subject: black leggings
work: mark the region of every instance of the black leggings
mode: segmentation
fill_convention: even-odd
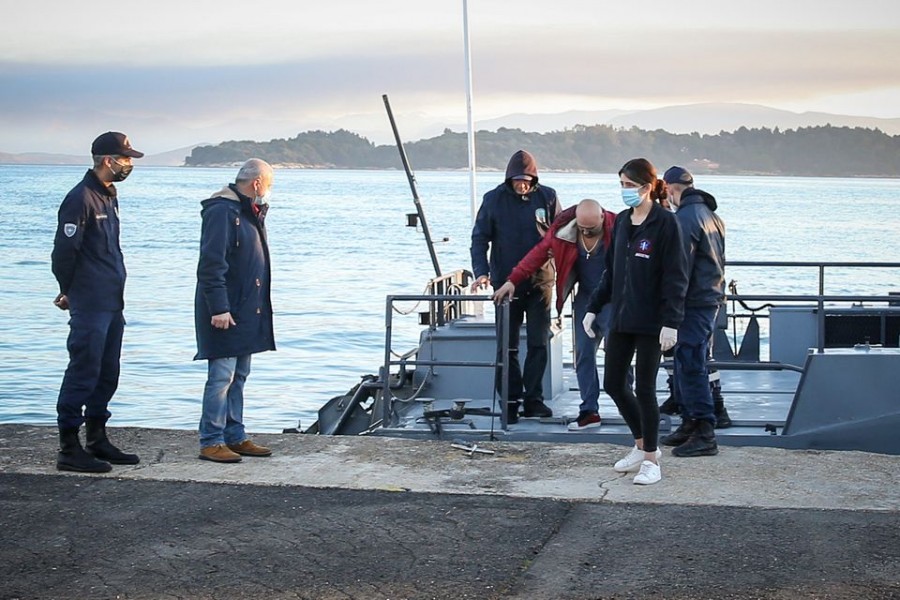
[[[612,331],[607,334],[606,341],[603,384],[605,392],[612,398],[635,439],[643,439],[643,448],[645,452],[655,452],[657,448],[657,440],[659,428],[659,410],[656,394],[656,380],[659,367],[661,352],[658,336],[633,334]],[[628,384],[628,374],[632,359],[636,355],[634,392]]]

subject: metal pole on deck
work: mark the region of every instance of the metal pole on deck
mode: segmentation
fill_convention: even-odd
[[[467,109],[467,123],[468,157],[470,192],[470,211],[471,223],[474,224],[478,208],[476,186],[476,171],[475,136],[473,116],[472,72],[468,20],[468,0],[463,0],[464,51],[465,59],[465,70]]]
[[[412,171],[402,142],[396,124],[387,95],[383,93],[383,99],[404,169],[406,173],[413,197],[418,219],[422,226],[428,249],[435,272],[436,277],[440,278],[442,274],[439,265],[437,256],[418,193],[416,183],[415,177]]]

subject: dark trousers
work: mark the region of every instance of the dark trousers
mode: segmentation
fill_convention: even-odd
[[[69,320],[70,331],[67,342],[69,361],[61,386],[57,404],[58,422],[59,428],[76,428],[81,426],[85,418],[97,419],[105,421],[109,418],[108,404],[118,386],[121,348],[125,322],[121,311],[72,311]]]
[[[611,331],[607,333],[604,368],[604,390],[613,400],[635,439],[643,439],[643,449],[647,452],[656,452],[659,426],[659,409],[656,396],[656,381],[661,353],[658,335],[640,335]],[[634,384],[634,392],[629,385],[629,368],[635,355]]]
[[[683,416],[715,423],[714,405],[709,383],[709,372],[707,368],[707,357],[709,353],[709,344],[715,324],[717,307],[685,307],[683,322],[678,330],[678,341],[674,349],[674,372],[673,376],[674,388],[683,407]]]
[[[543,400],[543,378],[548,360],[547,346],[550,322],[550,310],[544,300],[543,292],[539,289],[530,288],[510,301],[509,314],[509,400]],[[524,319],[526,325],[527,351],[524,368],[520,367],[519,355],[520,331]],[[502,372],[498,367],[496,378],[496,393],[501,394]],[[501,360],[499,344],[498,345],[498,361]]]

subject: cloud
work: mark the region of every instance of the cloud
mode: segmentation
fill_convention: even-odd
[[[248,44],[250,59],[234,64],[207,64],[206,57],[225,47],[230,58],[245,46],[209,26],[200,29],[215,40],[207,47],[168,35],[163,56],[181,55],[190,59],[159,64],[159,56],[148,49],[137,53],[92,53],[93,59],[38,61],[6,58],[0,66],[0,121],[0,152],[49,151],[80,152],[97,133],[110,129],[122,129],[152,153],[201,142],[288,137],[310,128],[329,128],[351,121],[361,133],[388,132],[381,95],[390,94],[397,117],[448,125],[466,121],[462,44],[455,13],[452,24],[420,30],[380,17],[384,29],[370,35],[354,35],[363,25],[352,19],[343,35],[324,42],[319,34],[300,35],[315,28],[308,23],[290,36],[279,30],[258,44]],[[644,107],[693,102],[748,102],[782,104],[827,97],[874,94],[900,86],[900,30],[838,30],[811,27],[800,30],[726,29],[641,29],[627,20],[600,33],[587,33],[581,28],[600,19],[596,8],[589,19],[572,24],[568,36],[559,18],[522,25],[514,19],[498,29],[472,28],[475,107],[484,118],[506,113]],[[149,48],[154,42],[142,37],[133,43]],[[334,30],[335,21],[326,21],[325,30]],[[153,57],[153,61],[134,60],[132,56]]]

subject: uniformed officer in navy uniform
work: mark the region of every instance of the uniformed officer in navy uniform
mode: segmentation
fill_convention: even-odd
[[[62,310],[68,310],[70,331],[67,342],[69,361],[61,386],[57,406],[60,447],[57,463],[58,470],[98,473],[111,471],[111,464],[138,464],[139,456],[120,451],[107,438],[106,423],[110,416],[108,404],[117,388],[120,369],[120,356],[124,325],[123,310],[126,273],[120,243],[119,207],[115,182],[124,181],[133,169],[132,159],[143,157],[122,132],[107,132],[96,138],[92,145],[93,166],[67,195],[60,206],[52,256],[52,270],[59,284],[60,293],[53,303]],[[83,422],[86,427],[86,442],[83,448],[80,442],[79,430]]]

